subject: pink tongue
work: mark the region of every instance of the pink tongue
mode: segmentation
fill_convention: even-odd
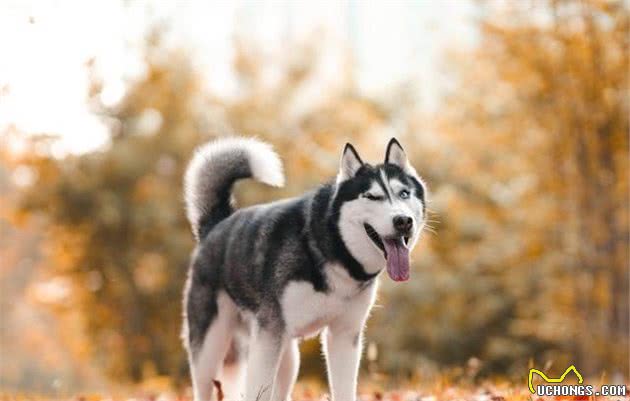
[[[391,279],[395,281],[405,281],[409,279],[409,250],[403,244],[401,240],[382,239],[387,253],[387,271]]]

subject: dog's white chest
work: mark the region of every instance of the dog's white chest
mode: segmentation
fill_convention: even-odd
[[[311,283],[303,281],[292,282],[285,288],[281,300],[282,311],[287,331],[291,337],[308,337],[316,335],[334,320],[340,318],[352,318],[352,316],[344,316],[344,312],[351,310],[350,305],[360,302],[371,303],[373,298],[371,294],[375,291],[375,283],[371,284],[369,288],[361,288],[357,282],[350,278],[342,267],[335,265],[327,265],[326,269],[329,292],[317,292]]]

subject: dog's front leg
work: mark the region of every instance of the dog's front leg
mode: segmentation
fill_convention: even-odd
[[[373,284],[368,287],[353,301],[348,304],[345,312],[331,323],[322,335],[322,343],[328,369],[328,378],[332,401],[356,401],[357,380],[361,354],[363,329],[369,312],[374,302],[377,285]]]
[[[279,361],[286,343],[286,336],[281,330],[272,330],[260,327],[256,327],[253,331],[249,347],[247,372],[246,401],[267,401],[272,400],[274,382],[278,369]]]
[[[331,325],[323,335],[322,340],[328,371],[328,378],[332,401],[356,401],[357,378],[361,354],[361,345],[362,341],[361,326],[352,327],[348,327],[344,325]]]

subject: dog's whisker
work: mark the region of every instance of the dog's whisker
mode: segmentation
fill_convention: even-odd
[[[432,227],[427,227],[428,232],[429,231],[437,234],[437,230]]]

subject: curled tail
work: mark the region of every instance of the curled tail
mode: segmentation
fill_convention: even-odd
[[[186,210],[195,238],[199,241],[219,222],[229,216],[233,211],[231,204],[231,192],[234,182],[239,179],[248,178],[253,178],[268,185],[280,187],[284,185],[284,178],[281,161],[270,145],[252,138],[230,137],[209,142],[199,147],[187,168],[184,179],[184,186]]]

